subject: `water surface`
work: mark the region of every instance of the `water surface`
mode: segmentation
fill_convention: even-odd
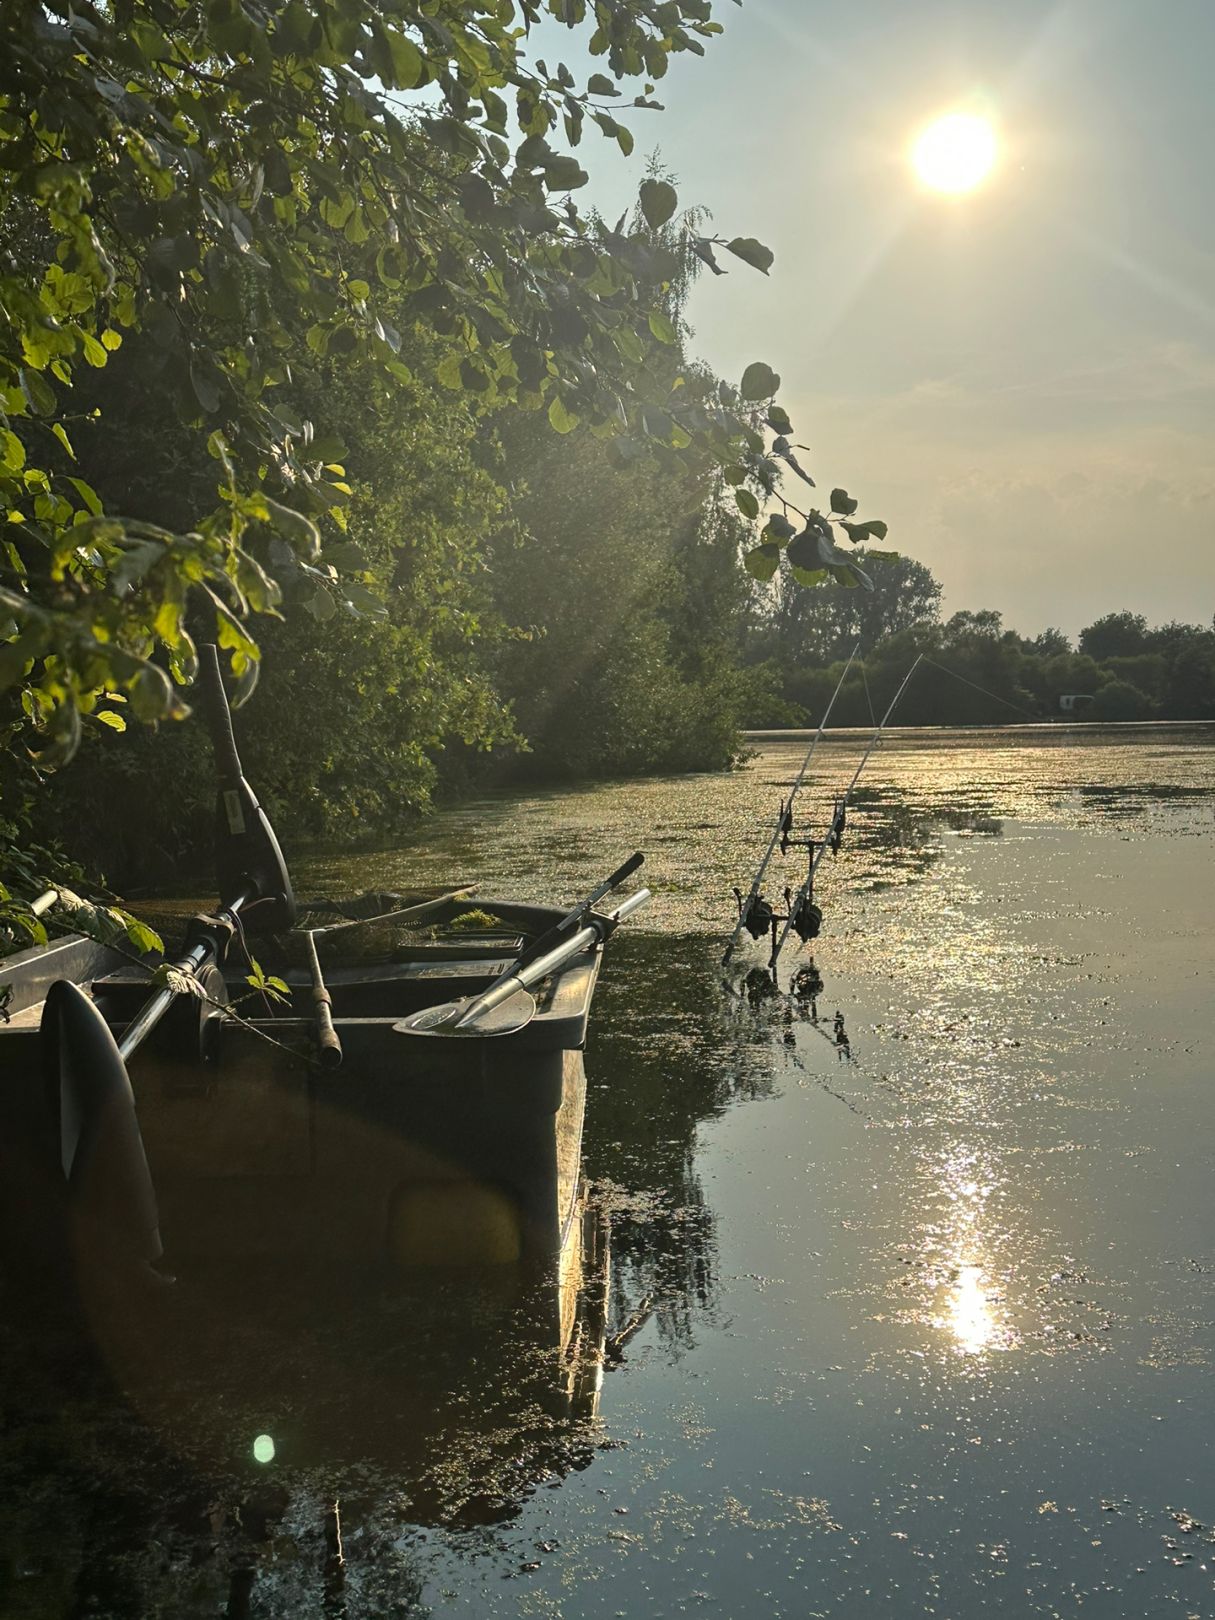
[[[976,1616],[990,1614],[1206,1615],[1215,1611],[1215,1415],[1209,1397],[1215,1337],[1211,987],[1215,738],[1194,728],[1080,739],[1059,733],[895,737],[866,771],[843,851],[819,868],[826,927],[812,954],[825,983],[816,1004],[760,993],[757,945],[720,970],[736,882],[745,888],[805,742],[767,740],[741,772],[482,800],[435,819],[411,849],[307,864],[296,879],[301,892],[470,879],[487,893],[573,897],[639,845],[656,899],[611,942],[589,1047],[586,1170],[613,1253],[606,1356],[599,1399],[553,1405],[550,1346],[521,1308],[440,1278],[423,1312],[357,1301],[285,1334],[264,1425],[288,1436],[306,1404],[310,1442],[260,1468],[245,1457],[256,1412],[247,1372],[262,1342],[224,1369],[223,1333],[172,1409],[76,1412],[67,1436],[10,1411],[0,1466],[10,1517],[0,1595],[3,1613],[606,1615]],[[860,741],[837,740],[818,754],[802,807],[819,825],[859,757]],[[424,1379],[405,1344],[449,1342],[453,1318],[462,1328],[464,1356],[435,1355]],[[793,854],[773,870],[772,894],[803,875]],[[340,1508],[340,1579],[335,1578],[333,1506]],[[810,954],[790,952],[780,985]]]

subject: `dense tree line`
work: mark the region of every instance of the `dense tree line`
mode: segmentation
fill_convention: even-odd
[[[889,698],[919,652],[927,659],[900,704],[896,721],[910,725],[1004,724],[1063,717],[1098,722],[1149,720],[1215,720],[1215,629],[1175,622],[1152,628],[1143,616],[1127,611],[1103,616],[1081,631],[1076,644],[1056,628],[1029,639],[1006,627],[996,610],[959,611],[942,623],[939,605],[943,589],[924,565],[904,558],[876,570],[873,594],[778,590],[747,635],[748,658],[769,676],[770,699],[755,701],[748,710],[749,723],[758,726],[816,722],[839,679],[849,652],[859,644],[866,669],[849,675],[832,715],[832,724],[865,725]]]
[[[668,769],[723,768],[734,758],[749,678],[742,664],[743,632],[756,586],[738,563],[749,528],[709,460],[686,455],[665,464],[646,457],[622,472],[605,441],[579,427],[558,435],[542,414],[471,410],[462,391],[424,382],[427,340],[416,335],[404,347],[414,379],[385,398],[322,361],[293,375],[289,398],[299,412],[313,411],[322,397],[344,447],[356,446],[361,475],[345,503],[343,537],[326,548],[346,573],[339,591],[323,566],[289,560],[280,611],[262,619],[257,688],[235,718],[238,734],[273,821],[288,842],[398,834],[440,793],[513,775],[584,777]],[[164,880],[209,845],[213,774],[202,728],[192,719],[155,727],[86,725],[76,761],[41,781],[10,751],[6,799],[72,856],[123,887]],[[77,465],[105,502],[131,512],[187,513],[213,474],[205,446],[163,417],[147,371],[154,358],[135,340],[97,378],[88,404],[97,413],[76,437]],[[719,385],[687,356],[681,310],[687,279],[675,277],[665,291],[675,342],[653,345],[655,371],[679,370],[685,390],[707,395]],[[185,633],[206,635],[205,611],[187,603]],[[676,250],[687,229],[677,221],[661,233]]]
[[[199,743],[187,720],[199,638],[217,639],[242,698],[257,679],[264,645],[275,659],[248,723],[292,830],[320,833],[355,823],[384,829],[423,802],[459,755],[521,742],[525,714],[537,762],[585,770],[725,760],[741,686],[729,673],[729,628],[690,638],[680,586],[704,588],[722,610],[748,586],[717,579],[718,564],[745,552],[753,576],[864,583],[850,548],[885,531],[855,520],[857,501],[836,488],[822,511],[787,490],[810,487],[771,366],[755,360],[734,383],[698,375],[685,356],[678,307],[690,267],[770,270],[773,255],[754,237],[707,235],[660,173],[642,180],[635,211],[613,224],[578,206],[584,134],[632,151],[632,120],[651,111],[670,60],[719,34],[711,0],[403,0],[207,0],[13,0],[0,18],[0,662],[0,897],[36,827],[63,835],[89,859],[114,855],[97,807],[139,803],[150,847],[189,848]],[[556,500],[563,476],[609,488],[586,544],[603,578],[590,578],[582,724],[557,719],[556,610],[564,561],[547,569],[527,547],[569,542]],[[590,73],[531,55],[540,22],[594,59]],[[606,606],[631,594],[635,610],[609,626]],[[43,791],[48,777],[78,756],[75,778]],[[569,442],[568,452],[539,446],[538,425]],[[521,614],[519,580],[531,567],[536,583]]]

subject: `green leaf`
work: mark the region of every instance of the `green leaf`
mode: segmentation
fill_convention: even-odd
[[[144,922],[124,911],[115,909],[123,924],[128,941],[139,954],[162,954],[164,950],[163,940],[157,932]]]
[[[104,345],[89,333],[81,332],[81,338],[85,358],[89,365],[95,368],[100,368],[106,365],[108,358],[108,352]]]
[[[648,225],[653,229],[657,229],[671,220],[676,211],[678,200],[675,188],[669,182],[647,178],[641,184],[639,190],[639,200],[642,213]]]
[[[667,315],[660,311],[654,310],[648,316],[648,324],[651,331],[656,340],[666,345],[675,345],[678,340],[678,335],[673,324]]]
[[[850,516],[856,511],[859,501],[849,497],[846,490],[837,487],[831,491],[830,502],[830,510],[834,513],[839,513],[845,516]]]
[[[772,579],[776,573],[780,563],[781,551],[780,547],[771,543],[765,543],[745,553],[744,562],[745,569],[756,579],[766,583]]]
[[[204,412],[214,415],[219,409],[221,396],[217,377],[212,368],[194,360],[189,367],[189,378],[194,395]]]
[[[50,416],[55,413],[57,406],[56,397],[53,390],[41,373],[26,366],[19,371],[19,385],[31,410],[36,414],[42,416]]]
[[[100,498],[90,485],[82,479],[72,476],[67,481],[76,491],[93,517],[100,517],[103,510]]]
[[[775,255],[771,250],[755,239],[749,238],[735,238],[727,244],[727,250],[767,275],[774,261]]]
[[[7,428],[0,431],[0,465],[11,471],[20,471],[26,464],[26,454],[24,446],[19,438]]]
[[[756,401],[770,398],[780,387],[780,376],[764,363],[755,362],[747,367],[741,380],[740,391],[743,399],[747,401]]]
[[[763,532],[764,537],[778,544],[787,543],[795,535],[797,531],[793,523],[781,513],[774,513],[769,516]]]
[[[408,37],[394,29],[385,28],[384,32],[390,54],[392,73],[392,88],[414,89],[425,76],[424,59],[419,49]]]
[[[568,410],[559,395],[554,395],[548,409],[548,419],[554,430],[560,434],[567,434],[577,427],[579,420],[578,416]]]
[[[322,560],[340,571],[358,571],[366,568],[367,564],[362,547],[350,541],[325,545]]]
[[[791,564],[812,570],[846,562],[846,555],[836,547],[830,535],[819,527],[819,520],[815,520],[789,542],[788,553]]]
[[[301,547],[309,560],[315,559],[320,550],[320,535],[316,524],[307,516],[263,494],[262,498],[268,511],[268,521],[288,540]]]
[[[544,167],[544,178],[546,187],[553,191],[567,191],[579,188],[587,184],[590,177],[574,158],[567,156],[558,156],[549,160]]]
[[[75,453],[69,438],[61,423],[55,421],[51,427],[52,433],[72,460],[76,460]]]
[[[388,611],[384,604],[367,588],[355,582],[343,582],[341,589],[347,602],[361,614],[377,618],[387,618]]]
[[[168,676],[157,665],[145,664],[136,674],[129,685],[131,707],[138,718],[145,723],[155,722],[164,717],[173,706],[173,692]]]
[[[769,427],[778,434],[787,436],[793,432],[792,424],[784,409],[778,405],[774,404],[769,407],[766,418]]]
[[[737,487],[734,492],[734,499],[740,511],[749,519],[754,519],[758,517],[759,505],[757,498],[752,491],[744,487]]]

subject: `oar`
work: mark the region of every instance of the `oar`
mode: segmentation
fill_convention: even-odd
[[[394,1026],[395,1032],[433,1036],[478,1037],[512,1034],[521,1029],[536,1015],[536,1002],[529,989],[590,946],[606,938],[622,920],[653,897],[647,888],[636,891],[611,913],[597,918],[541,955],[521,959],[477,996],[422,1009]]]
[[[332,1020],[332,999],[324,982],[317,952],[314,931],[307,931],[303,934],[311,981],[314,1014],[320,1061],[326,1067],[335,1068],[341,1065],[343,1058],[343,1050]]]

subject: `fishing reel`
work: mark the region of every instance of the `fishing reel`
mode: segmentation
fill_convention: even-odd
[[[772,947],[771,966],[775,965],[780,950],[788,934],[792,931],[804,945],[818,938],[823,926],[823,912],[814,899],[814,877],[817,864],[826,849],[838,854],[846,827],[847,795],[835,798],[831,818],[823,838],[794,836],[793,797],[782,799],[778,819],[769,849],[749,896],[745,897],[738,887],[733,888],[738,910],[738,924],[723,956],[723,963],[728,962],[739,934],[745,931],[757,942],[770,934]],[[778,847],[784,857],[793,848],[804,850],[807,862],[807,877],[795,896],[790,886],[784,889],[785,911],[780,913],[758,887],[768,860]]]
[[[756,895],[751,899],[744,912],[744,898],[740,889],[735,887],[733,892],[736,898],[741,925],[753,939],[758,940],[765,937],[778,919],[770,902],[763,895]]]
[[[823,922],[823,913],[810,894],[806,893],[799,897],[788,918],[791,928],[804,944],[818,938],[821,931]]]

